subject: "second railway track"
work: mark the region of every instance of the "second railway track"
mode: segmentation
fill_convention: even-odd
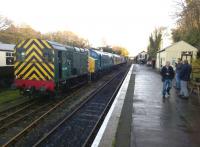
[[[115,86],[119,84],[123,76],[122,75],[124,74],[118,74],[117,76],[113,78],[113,74],[110,78],[112,77],[113,79],[103,86],[96,85],[96,87],[94,86],[92,90],[88,91],[85,87],[81,88],[80,88],[79,92],[75,92],[69,96],[67,98],[60,101],[56,104],[50,104],[42,105],[36,109],[31,112],[27,113],[26,115],[22,116],[15,120],[10,122],[10,124],[14,126],[18,132],[17,134],[10,138],[3,134],[3,137],[7,139],[3,141],[0,139],[3,142],[0,142],[3,146],[33,146],[33,145],[37,146],[43,144],[48,144],[48,140],[46,143],[46,138],[49,138],[49,135],[42,135],[45,134],[50,134],[48,133],[52,131],[52,128],[54,128],[64,120],[62,119],[68,117],[72,114],[70,112],[78,111],[80,110],[76,110],[81,106],[78,105],[85,105],[83,99],[88,99],[85,101],[89,101],[89,97],[93,96],[98,95],[97,91],[101,92],[103,88],[104,90],[106,86],[111,86],[110,88],[106,87],[108,91],[104,93],[101,97],[109,97],[105,95],[108,94],[112,95],[111,89],[115,90],[114,89]],[[89,117],[94,117],[100,115],[100,111],[103,111],[104,109],[107,105],[108,101],[102,99],[102,103],[97,103],[95,102],[90,105],[91,109],[89,110],[91,114],[82,115],[79,117],[77,117],[77,122],[78,124],[78,119],[80,119],[84,116],[86,118],[84,118],[82,123],[84,124],[84,119],[87,120],[91,118]],[[29,118],[29,125],[25,125],[27,127],[25,127],[19,131],[20,129],[14,125],[16,120],[18,123],[26,117],[30,116],[31,118]],[[1,133],[1,131],[5,131],[9,127],[9,123],[1,127],[0,126],[0,133]],[[87,137],[92,135],[90,130],[90,133],[87,135],[85,135],[85,141],[90,139]],[[76,100],[81,96],[85,97],[81,100]],[[94,123],[92,120],[90,121],[91,125],[94,125],[95,121]],[[58,145],[53,143],[53,145],[57,146]],[[109,76],[108,75],[107,82],[109,78]],[[114,83],[110,82],[114,80]],[[2,134],[1,134],[0,135],[2,139]],[[74,103],[73,106],[70,105]],[[31,116],[32,115],[33,115],[33,119]],[[118,76],[122,76],[121,78]],[[73,101],[77,101],[77,102],[73,102]],[[30,125],[30,121],[32,122]],[[94,90],[95,89],[97,89],[99,90]],[[24,121],[27,123],[28,124],[28,122]],[[69,139],[70,141],[70,136]]]

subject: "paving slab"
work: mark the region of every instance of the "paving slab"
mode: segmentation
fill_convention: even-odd
[[[176,94],[175,90],[173,88],[171,92],[170,98],[163,99],[161,91],[162,91],[162,84],[160,75],[154,70],[150,68],[145,66],[141,66],[137,65],[135,68],[135,74],[136,74],[134,95],[133,102],[132,128],[131,141],[131,146],[134,147],[200,147],[200,105],[199,100],[197,96],[190,96],[189,100],[184,100],[179,98]]]

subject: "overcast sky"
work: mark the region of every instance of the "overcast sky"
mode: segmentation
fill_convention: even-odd
[[[175,11],[175,0],[47,0],[0,0],[0,14],[12,19],[16,24],[26,23],[35,29],[44,33],[51,31],[66,30],[70,30],[87,39],[94,46],[101,46],[104,39],[110,45],[120,45],[126,47],[132,56],[143,50],[145,50],[148,44],[148,37],[155,27],[163,26],[168,28],[169,31],[174,26],[175,22],[172,16]],[[164,40],[163,48],[171,43],[169,38]]]

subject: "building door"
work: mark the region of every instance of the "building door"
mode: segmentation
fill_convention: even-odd
[[[184,51],[186,52],[182,52],[181,55],[181,60],[183,61],[184,60],[188,60],[188,63],[192,64],[190,63],[192,63],[192,59],[193,53],[192,51]]]

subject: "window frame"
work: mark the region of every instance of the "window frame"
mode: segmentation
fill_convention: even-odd
[[[16,52],[16,61],[22,61],[20,62],[25,61],[26,57],[26,52],[24,48],[18,48]],[[21,54],[24,53],[24,55]]]
[[[45,62],[52,63],[54,62],[54,59],[53,50],[48,48],[44,48],[42,51],[44,60]]]

